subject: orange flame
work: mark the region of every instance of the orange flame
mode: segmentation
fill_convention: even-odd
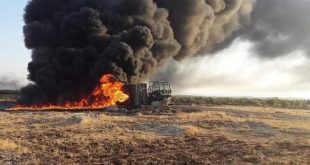
[[[50,104],[42,106],[22,106],[18,105],[11,108],[8,110],[38,110],[59,109],[73,110],[76,109],[97,109],[111,106],[115,106],[117,102],[121,103],[126,101],[129,97],[129,96],[122,91],[122,89],[124,85],[124,83],[117,81],[113,81],[114,76],[110,74],[107,74],[102,76],[100,80],[101,85],[95,88],[92,93],[88,96],[76,102],[67,102],[63,105],[56,105]]]

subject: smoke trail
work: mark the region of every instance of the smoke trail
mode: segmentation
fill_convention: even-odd
[[[186,0],[156,0],[157,4],[169,10],[169,20],[176,36],[177,41],[182,45],[181,50],[177,56],[174,57],[177,59],[182,59],[200,54],[201,55],[214,51],[217,45],[222,43],[236,31],[245,26],[249,25],[251,21],[252,4],[252,0],[192,0],[194,1]]]
[[[152,75],[159,67],[165,64],[173,58],[179,60],[189,57],[210,52],[219,44],[223,42],[237,30],[244,26],[249,24],[252,5],[252,0],[120,0],[31,0],[25,9],[24,19],[26,24],[24,28],[25,42],[26,47],[32,50],[32,61],[28,64],[29,80],[35,83],[22,89],[22,97],[20,101],[24,105],[49,103],[61,104],[65,101],[77,100],[90,92],[103,74],[109,73],[115,75],[119,80],[132,83],[140,82]]]
[[[242,38],[251,41],[254,45],[253,49],[255,53],[264,58],[272,58],[286,55],[295,51],[298,50],[304,51],[307,55],[309,54],[310,40],[310,35],[309,31],[310,23],[310,18],[308,17],[310,13],[310,1],[306,0],[290,1],[292,0],[258,0],[255,5],[255,8],[252,15],[253,23],[252,25],[248,27],[246,31],[243,31]]]

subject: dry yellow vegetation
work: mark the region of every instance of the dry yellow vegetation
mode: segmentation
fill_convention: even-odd
[[[1,140],[0,138],[0,150],[13,150],[17,149],[17,145],[13,142],[11,142],[7,140]]]

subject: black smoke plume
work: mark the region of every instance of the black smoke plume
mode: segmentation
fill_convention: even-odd
[[[250,41],[254,45],[253,49],[255,53],[261,57],[266,58],[273,58],[281,56],[284,56],[296,51],[303,51],[308,56],[310,52],[310,35],[309,31],[310,23],[310,9],[310,1],[306,0],[300,0],[296,1],[288,0],[257,0],[252,15],[253,22],[245,31],[241,31],[242,33],[242,38]]]
[[[235,31],[250,23],[250,15],[252,8],[252,0],[31,0],[26,7],[24,18],[25,22],[24,31],[26,47],[32,50],[32,60],[28,66],[29,74],[28,79],[35,83],[22,89],[22,96],[19,103],[26,105],[50,104],[61,104],[65,101],[77,100],[86,95],[94,88],[102,75],[107,73],[115,75],[119,80],[130,83],[136,83],[145,80],[160,67],[172,59],[180,60],[185,58],[210,52],[232,35]]]

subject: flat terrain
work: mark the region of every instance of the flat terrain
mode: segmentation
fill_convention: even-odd
[[[0,164],[123,164],[237,164],[310,164],[310,110],[249,107],[241,106],[197,106],[180,105],[172,107],[177,111],[174,113],[161,115],[145,113],[138,113],[130,115],[104,112],[80,112],[76,113],[68,112],[0,112]]]

